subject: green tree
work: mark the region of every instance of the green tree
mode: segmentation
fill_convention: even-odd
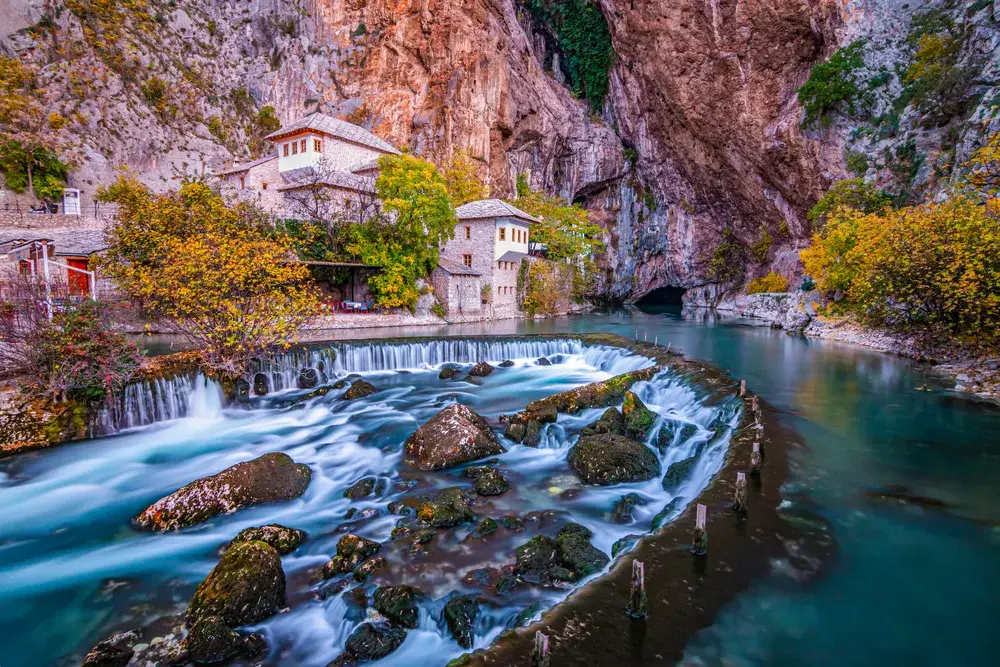
[[[529,237],[533,249],[544,244],[546,257],[553,260],[580,259],[590,256],[594,251],[603,247],[601,227],[590,222],[586,210],[577,205],[567,205],[561,200],[539,191],[532,190],[522,174],[517,181],[518,199],[511,203],[528,213],[540,218],[541,222],[532,225]]]
[[[807,213],[807,219],[814,224],[822,224],[830,213],[839,208],[845,207],[867,213],[879,212],[892,205],[892,197],[885,192],[867,183],[861,178],[841,180],[835,183]]]
[[[826,119],[829,113],[843,105],[849,113],[854,113],[861,91],[855,79],[855,71],[864,65],[863,57],[865,40],[859,40],[837,50],[828,60],[818,64],[813,68],[807,81],[798,91],[798,98],[805,111],[804,125],[808,126],[821,119]]]
[[[383,267],[368,283],[377,301],[383,307],[413,307],[419,297],[415,280],[429,274],[437,265],[440,246],[452,238],[457,221],[446,181],[433,164],[412,154],[382,156],[379,160],[380,174],[376,182],[376,193],[382,204],[382,214],[373,217],[364,224],[352,226],[348,231],[347,251],[362,262]]]

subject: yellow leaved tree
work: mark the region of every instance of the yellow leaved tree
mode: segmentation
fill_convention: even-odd
[[[206,361],[213,370],[228,375],[240,374],[249,360],[275,346],[292,345],[309,315],[316,313],[318,304],[306,266],[295,262],[289,243],[271,228],[256,209],[240,204],[231,206],[203,183],[184,183],[176,192],[154,194],[132,177],[122,175],[114,184],[99,191],[101,199],[118,204],[117,213],[105,233],[109,248],[100,263],[121,290],[204,351]]]

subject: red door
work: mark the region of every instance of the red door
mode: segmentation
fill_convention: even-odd
[[[69,269],[68,274],[68,284],[70,295],[78,295],[89,296],[90,292],[90,275]],[[84,259],[68,259],[66,264],[75,269],[88,270],[88,261]]]

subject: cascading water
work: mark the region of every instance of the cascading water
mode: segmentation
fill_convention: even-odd
[[[125,397],[118,419],[127,429],[163,419],[171,422],[57,450],[0,480],[0,531],[9,541],[3,552],[8,575],[0,586],[0,624],[14,627],[26,607],[52,620],[47,626],[77,628],[71,633],[35,628],[19,646],[11,666],[46,664],[79,651],[117,628],[146,624],[165,614],[181,612],[196,586],[218,561],[218,549],[244,527],[275,523],[306,530],[310,540],[282,559],[287,578],[290,610],[256,626],[269,643],[268,665],[325,666],[341,652],[349,635],[367,615],[344,595],[316,583],[315,571],[333,555],[339,538],[348,531],[379,541],[390,568],[377,578],[380,585],[409,583],[424,593],[418,626],[382,665],[443,664],[462,652],[443,621],[443,605],[455,592],[483,595],[485,600],[475,631],[474,647],[485,647],[520,614],[530,615],[560,601],[573,587],[538,588],[522,584],[502,595],[486,595],[473,573],[510,562],[515,549],[536,534],[552,535],[570,520],[592,530],[594,546],[608,554],[621,538],[643,532],[680,511],[720,468],[739,412],[735,398],[708,405],[702,392],[668,369],[632,388],[659,418],[648,439],[664,470],[677,461],[699,456],[680,488],[665,490],[659,479],[610,487],[584,486],[566,464],[566,455],[583,426],[600,417],[600,408],[562,416],[548,426],[538,449],[503,441],[509,450],[495,465],[511,481],[511,491],[482,501],[474,510],[481,517],[519,516],[524,528],[502,526],[487,538],[472,536],[473,523],[437,532],[426,556],[414,559],[404,541],[389,537],[399,517],[386,512],[388,503],[450,487],[470,485],[459,469],[424,474],[403,466],[401,444],[413,430],[451,402],[463,402],[499,428],[499,416],[522,409],[529,401],[652,364],[651,360],[618,348],[585,345],[575,340],[504,340],[471,339],[406,343],[340,344],[279,357],[273,362],[285,381],[303,367],[323,366],[330,376],[360,373],[380,390],[367,398],[343,402],[336,391],[303,401],[304,391],[286,390],[283,402],[255,399],[249,408],[223,410],[218,387],[201,377],[143,386]],[[270,451],[282,451],[313,468],[312,482],[301,499],[239,511],[178,534],[150,535],[128,530],[128,520],[153,501],[191,481]],[[481,360],[515,362],[482,379],[441,380],[435,368],[445,363],[469,364]],[[343,496],[346,488],[369,475],[387,481],[384,492],[353,501]],[[609,520],[613,504],[629,492],[640,497],[631,521],[620,525]],[[670,443],[656,440],[660,424],[679,424]],[[548,357],[552,366],[537,365],[538,357]]]

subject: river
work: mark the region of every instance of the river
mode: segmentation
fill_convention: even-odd
[[[791,472],[785,486],[790,502],[804,505],[828,521],[839,550],[818,578],[802,581],[782,562],[725,606],[713,625],[697,633],[685,649],[685,664],[774,665],[994,665],[1000,658],[1000,640],[992,628],[1000,610],[1000,408],[958,397],[921,364],[832,342],[816,341],[736,320],[685,317],[671,310],[631,311],[532,322],[508,321],[431,330],[423,326],[404,335],[608,332],[660,342],[747,380],[749,387],[780,412],[784,425],[798,433],[804,445],[792,452]],[[343,513],[332,492],[340,480],[330,470],[384,468],[394,454],[353,445],[360,439],[388,444],[431,415],[442,392],[429,386],[408,390],[408,375],[395,375],[386,391],[399,393],[398,411],[411,416],[401,424],[383,414],[359,424],[352,415],[302,414],[261,419],[220,415],[210,396],[197,401],[204,414],[120,436],[18,457],[0,464],[0,553],[5,570],[0,581],[0,666],[58,665],[126,622],[121,615],[145,620],[152,611],[182,611],[193,587],[213,564],[222,533],[216,528],[177,535],[136,537],[126,521],[150,501],[191,479],[210,461],[206,474],[280,444],[295,457],[315,458],[317,437],[344,443],[338,455],[323,457],[323,473],[310,489],[305,506],[250,511],[227,524],[227,531],[266,521],[286,521],[309,530],[320,506]],[[630,360],[574,360],[561,374],[545,381],[529,366],[515,368],[514,384],[487,385],[472,405],[489,417],[516,408],[516,403],[632,366]],[[285,658],[267,664],[309,664],[310,645],[344,641],[310,606],[268,624],[268,640],[283,647]],[[505,463],[530,470],[514,482],[539,491],[529,501],[564,512],[585,523],[596,513],[586,498],[561,507],[541,492],[554,483],[545,459],[559,444],[535,459],[513,458]],[[402,649],[407,664],[442,664],[455,653],[424,642],[419,653]],[[693,404],[685,415],[702,426],[712,418]],[[598,531],[594,543],[606,550],[617,534]],[[296,556],[305,565],[323,564],[314,551]],[[371,525],[387,531],[392,525],[383,517]],[[362,337],[402,334],[360,330]],[[654,407],[661,394],[645,394]],[[677,396],[661,402],[676,406]]]

